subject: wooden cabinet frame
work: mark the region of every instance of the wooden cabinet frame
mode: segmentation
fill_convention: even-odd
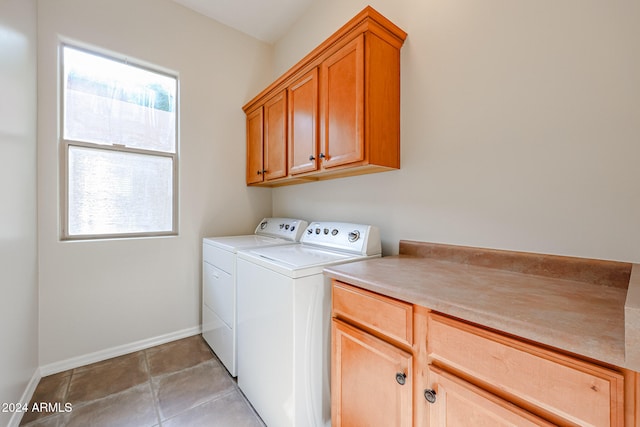
[[[290,174],[295,175],[303,173],[317,171],[319,163],[318,142],[318,68],[315,67],[294,81],[287,90],[289,102],[288,104],[289,132],[288,144],[289,156],[288,160]]]
[[[407,34],[372,8],[368,6],[359,14],[243,107],[249,123],[253,118],[252,113],[276,93],[285,91],[288,95],[287,148],[287,170],[284,176],[268,176],[259,181],[253,175],[254,163],[247,162],[247,185],[277,186],[396,169],[400,168],[400,49]],[[247,125],[247,160],[256,160],[260,148],[256,146],[257,130],[251,134]]]
[[[247,136],[247,157],[246,178],[247,184],[257,184],[263,182],[263,150],[264,144],[263,131],[264,127],[263,122],[263,106],[257,107],[247,113],[247,124],[246,128]]]
[[[412,354],[376,337],[336,319],[332,319],[332,343],[334,358],[334,364],[332,368],[332,423],[334,427],[363,425],[379,425],[405,427],[412,427],[413,397],[413,371]],[[400,383],[396,380],[397,375],[404,375],[404,382]],[[364,374],[370,378],[365,382],[358,379]]]
[[[429,319],[428,349],[430,362],[438,372],[442,370],[460,379],[473,384],[490,393],[516,405],[531,413],[560,425],[579,425],[624,426],[624,379],[621,373],[551,350],[440,315],[431,312]]]
[[[264,106],[264,134],[263,149],[264,163],[263,174],[265,182],[280,178],[287,176],[287,101],[286,90],[278,93],[267,101]]]
[[[588,425],[619,427],[640,427],[640,373],[600,364],[433,312],[426,308],[401,301],[334,280],[332,286],[332,424],[338,427],[343,419],[357,424],[358,416],[343,413],[350,410],[362,414],[381,403],[361,401],[355,391],[370,376],[392,406],[388,408],[388,425],[439,426],[459,426],[459,415],[495,425],[556,425],[565,426]],[[410,397],[398,398],[391,381],[385,382],[394,363],[412,373]],[[353,357],[347,366],[354,366],[353,353],[366,368],[362,371],[345,373],[345,363],[341,357]],[[436,390],[436,403],[430,404],[424,399],[425,389]],[[348,341],[359,350],[345,349]],[[411,416],[409,421],[399,413]],[[456,406],[455,413],[448,412]]]
[[[364,94],[365,85],[364,72],[364,35],[360,35],[336,51],[321,64],[321,152],[323,156],[322,167],[328,168],[361,162],[365,159],[364,116],[365,107]]]

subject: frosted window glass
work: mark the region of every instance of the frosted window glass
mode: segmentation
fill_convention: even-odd
[[[127,147],[176,153],[176,103],[177,79],[172,77],[65,46],[63,50],[64,75],[63,90],[64,115],[63,134],[64,139],[104,144],[121,144]]]
[[[69,236],[158,232],[168,232],[172,231],[173,213],[173,169],[172,158],[99,149],[69,146],[68,167],[68,232]]]
[[[176,77],[133,64],[127,60],[111,58],[73,47],[62,45],[62,147],[61,165],[67,172],[64,185],[67,190],[61,205],[64,221],[63,238],[84,238],[175,234],[177,221],[177,154],[178,81]]]

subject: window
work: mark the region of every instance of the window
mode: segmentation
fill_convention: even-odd
[[[61,153],[63,175],[62,196],[62,239],[77,239],[171,235],[177,232],[177,77],[69,46],[62,45],[62,73],[61,92],[62,96]]]

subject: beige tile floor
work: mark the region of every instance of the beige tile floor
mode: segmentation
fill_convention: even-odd
[[[194,336],[155,347],[42,378],[37,387],[29,407],[41,402],[53,404],[54,412],[26,412],[20,425],[31,427],[215,427],[265,426],[239,390],[237,385],[200,336]],[[65,413],[66,403],[71,410]]]

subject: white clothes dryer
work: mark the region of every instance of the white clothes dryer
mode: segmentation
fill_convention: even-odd
[[[238,250],[243,249],[292,244],[298,242],[308,223],[300,219],[278,218],[264,218],[257,226],[253,235],[228,236],[224,237],[211,237],[203,239],[203,271],[202,308],[202,333],[203,337],[232,376],[237,376],[237,319],[236,254]]]
[[[378,228],[366,225],[334,222],[313,222],[307,228],[298,244],[238,251],[237,263],[238,283],[238,385],[266,424],[270,426],[320,427],[331,425],[330,398],[330,280],[323,275],[323,269],[327,266],[381,256],[381,243]]]

